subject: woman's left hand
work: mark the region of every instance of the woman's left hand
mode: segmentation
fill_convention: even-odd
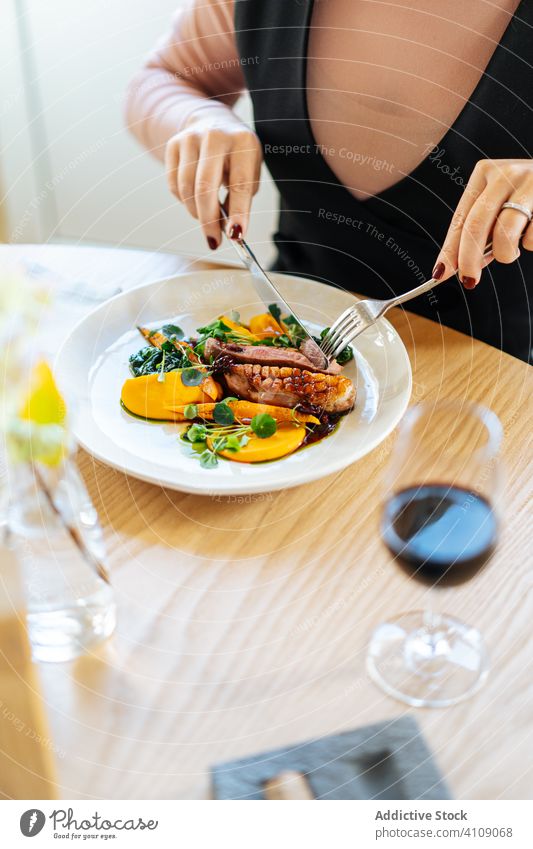
[[[531,212],[533,208],[533,159],[502,159],[497,160],[480,160],[475,167],[452,219],[444,244],[439,254],[433,273],[436,279],[443,280],[452,276],[456,271],[465,288],[472,289],[478,284],[482,269],[494,259],[503,263],[510,263],[516,260],[520,254],[519,242],[525,250],[533,251],[533,221],[528,223],[525,213],[512,209],[501,209],[505,202],[519,203]],[[492,239],[492,255],[484,260],[483,255],[487,242]]]

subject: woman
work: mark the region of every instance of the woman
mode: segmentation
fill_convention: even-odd
[[[533,275],[533,161],[531,157],[533,90],[533,0],[447,0],[437,8],[432,0],[315,0],[194,0],[178,13],[172,30],[129,86],[126,120],[141,142],[164,161],[170,190],[198,220],[213,251],[222,241],[217,198],[222,184],[229,189],[229,231],[233,239],[245,234],[263,157],[281,194],[275,269],[309,276],[374,297],[385,298],[416,286],[430,275],[445,281],[458,269],[457,278],[410,303],[409,308],[528,360],[531,352],[531,309],[527,291]],[[250,92],[254,106],[255,134],[239,121],[231,109],[244,88]],[[493,242],[493,259],[480,284],[485,244]]]

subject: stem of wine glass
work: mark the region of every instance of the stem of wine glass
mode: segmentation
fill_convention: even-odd
[[[441,584],[437,583],[432,583],[428,588],[427,599],[423,615],[424,625],[433,638],[435,633],[442,624],[443,618],[441,612],[442,608],[441,601],[441,597],[443,593],[443,588]]]
[[[405,658],[408,667],[419,676],[430,678],[438,678],[443,672],[449,650],[445,634],[441,629],[442,617],[440,613],[436,611],[435,598],[436,589],[432,587],[428,590],[429,600],[423,611],[422,624],[407,640]]]
[[[434,652],[436,647],[435,631],[440,622],[440,615],[435,610],[433,606],[432,599],[425,609],[423,616],[424,622],[424,626],[430,638],[430,643],[432,648]]]

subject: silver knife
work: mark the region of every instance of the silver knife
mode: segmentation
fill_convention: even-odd
[[[328,369],[329,362],[319,346],[306,329],[302,322],[282,296],[260,264],[249,246],[243,238],[233,239],[228,238],[242,261],[251,273],[255,289],[261,300],[270,312],[279,310],[279,315],[286,318],[291,316],[301,329],[300,335],[302,339],[300,349],[317,368]],[[228,216],[221,205],[221,216],[225,223],[228,224]]]

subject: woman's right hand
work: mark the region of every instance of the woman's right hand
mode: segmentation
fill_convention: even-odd
[[[238,238],[246,233],[252,199],[258,189],[262,157],[262,150],[258,137],[230,113],[226,120],[205,116],[191,117],[185,128],[168,140],[165,151],[165,164],[168,183],[171,192],[182,202],[193,217],[199,219],[210,249],[215,250],[221,242],[221,227],[219,203],[219,189],[225,185],[229,191],[226,204],[228,215],[227,231],[231,238]]]

